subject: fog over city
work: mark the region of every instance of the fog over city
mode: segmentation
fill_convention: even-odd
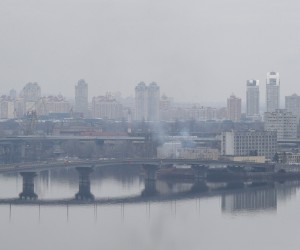
[[[200,249],[261,250],[299,249],[300,159],[300,87],[298,78],[300,66],[300,2],[294,0],[44,0],[0,0],[0,235],[1,249],[60,250],[106,249],[139,250],[196,250]]]
[[[300,36],[297,31],[300,24],[300,2],[293,0],[282,1],[250,0],[189,0],[183,1],[173,0],[157,1],[135,0],[101,0],[97,1],[87,0],[59,0],[35,1],[1,0],[0,5],[0,45],[1,51],[0,62],[1,72],[0,77],[1,93],[5,94],[12,88],[19,90],[28,82],[37,82],[45,94],[62,94],[68,97],[74,98],[74,86],[79,79],[83,78],[89,83],[89,96],[103,94],[109,91],[120,91],[125,96],[134,95],[134,87],[141,81],[148,83],[155,81],[160,85],[161,92],[173,97],[178,101],[207,103],[212,102],[225,102],[231,92],[245,100],[246,81],[251,78],[260,80],[262,102],[264,102],[266,73],[272,71],[279,72],[281,80],[281,99],[282,105],[284,96],[299,92],[298,76]]]

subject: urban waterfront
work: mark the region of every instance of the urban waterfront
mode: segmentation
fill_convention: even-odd
[[[38,172],[34,180],[34,190],[38,197],[35,204],[27,200],[20,204],[0,204],[0,211],[1,230],[0,235],[2,249],[146,249],[297,249],[300,240],[297,236],[298,222],[297,218],[300,206],[300,197],[299,192],[300,182],[271,183],[263,184],[250,188],[238,188],[226,189],[218,188],[221,191],[209,196],[200,191],[192,196],[183,195],[179,198],[162,201],[155,201],[147,196],[144,201],[128,203],[124,202],[113,204],[102,204],[91,201],[81,202],[77,204],[72,203],[43,205],[39,200],[54,200],[73,199],[78,191],[78,171],[73,167],[55,169]],[[140,196],[145,188],[145,183],[140,167],[128,166],[96,167],[90,176],[90,189],[96,200],[108,198],[112,199]],[[0,175],[0,200],[13,198],[17,199],[22,191],[23,181],[20,173],[12,173]],[[192,183],[177,183],[158,180],[156,183],[157,191],[167,196],[176,193],[186,193],[192,187]]]

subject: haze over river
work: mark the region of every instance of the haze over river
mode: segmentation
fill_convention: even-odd
[[[132,250],[151,249],[167,250],[220,249],[224,250],[269,249],[275,250],[290,249],[299,249],[300,243],[299,231],[300,219],[300,182],[271,183],[243,188],[223,188],[221,183],[214,193],[209,195],[200,192],[193,195],[180,195],[175,199],[168,199],[168,195],[184,193],[188,194],[193,184],[157,181],[156,186],[158,193],[162,193],[166,198],[159,201],[148,197],[138,202],[120,202],[113,204],[96,203],[76,204],[30,204],[26,201],[22,204],[1,202],[8,198],[18,198],[22,190],[22,176],[18,173],[0,175],[0,240],[1,248],[6,250],[15,249],[45,250],[64,249],[76,250],[91,249],[115,249]],[[139,167],[119,166],[97,168],[90,174],[91,192],[96,200],[120,197],[139,197],[145,188],[145,183]],[[34,188],[39,200],[57,200],[72,199],[78,191],[78,171],[74,168],[70,167],[66,169],[54,169],[46,171],[38,172],[34,180]]]

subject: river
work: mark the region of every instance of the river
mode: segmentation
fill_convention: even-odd
[[[166,250],[199,249],[246,250],[270,249],[274,250],[291,249],[299,249],[300,239],[298,235],[300,206],[299,182],[271,183],[264,183],[257,185],[248,184],[241,188],[237,186],[227,186],[223,183],[207,183],[207,189],[214,191],[200,190],[191,192],[193,183],[179,183],[160,181],[155,182],[156,193],[142,196],[145,192],[145,182],[139,167],[117,166],[97,168],[90,174],[90,192],[95,197],[95,201],[85,202],[65,202],[74,198],[79,189],[78,172],[75,168],[55,169],[38,172],[34,178],[34,191],[38,197],[37,201],[15,202],[23,188],[23,179],[19,173],[5,174],[0,174],[0,235],[1,249],[28,249],[32,250],[57,249],[81,250],[86,249],[115,249],[130,250],[157,249]],[[161,198],[157,198],[157,194],[162,194]]]

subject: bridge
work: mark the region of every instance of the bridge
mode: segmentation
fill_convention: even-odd
[[[164,159],[154,158],[141,158],[143,159],[129,158],[119,159],[111,158],[109,159],[103,158],[101,159],[72,160],[56,161],[22,163],[6,164],[0,165],[0,172],[13,172],[28,171],[32,170],[36,171],[49,169],[53,168],[57,168],[73,166],[103,166],[126,165],[150,165],[159,167],[163,167],[173,165],[194,165],[217,166],[224,166],[228,165],[237,166],[254,166],[268,168],[274,168],[274,163],[262,163],[244,162],[224,160],[212,160],[190,159],[178,159],[168,158]]]
[[[59,136],[45,136],[37,136],[31,135],[29,136],[18,136],[4,137],[0,137],[0,144],[5,143],[12,142],[16,142],[37,141],[64,141],[68,140],[85,141],[98,141],[96,140],[105,141],[107,140],[112,141],[144,141],[146,137],[134,136]]]
[[[107,198],[99,198],[95,199],[91,193],[89,182],[83,181],[79,176],[79,191],[74,196],[74,198],[56,199],[39,199],[36,195],[32,196],[34,193],[32,182],[27,180],[23,184],[23,191],[20,193],[20,198],[12,198],[0,199],[0,205],[27,205],[50,206],[54,206],[61,205],[59,206],[94,205],[102,205],[133,204],[153,202],[163,202],[184,200],[216,197],[218,196],[252,192],[257,190],[274,189],[274,182],[270,182],[252,183],[252,184],[241,182],[227,182],[225,186],[221,187],[209,187],[205,181],[195,182],[189,190],[176,193],[162,194],[155,190],[147,190],[147,186],[145,183],[145,189],[139,194],[125,197]],[[299,187],[299,182],[293,182],[291,186]],[[29,194],[26,199],[22,197],[25,193]],[[83,196],[78,199],[78,194],[80,191]],[[31,172],[31,177],[36,173]],[[83,189],[82,185],[88,185]]]
[[[10,204],[11,205],[69,205],[96,204],[102,205],[119,204],[125,204],[149,202],[162,202],[176,200],[218,196],[224,194],[230,194],[239,191],[246,192],[250,190],[254,190],[264,188],[273,188],[277,178],[259,178],[250,182],[243,179],[223,180],[226,185],[221,186],[212,186],[207,184],[215,181],[208,180],[202,176],[197,176],[193,179],[189,190],[177,193],[161,194],[156,188],[156,169],[164,164],[185,163],[195,164],[193,166],[202,168],[204,166],[199,164],[217,163],[221,164],[228,163],[228,161],[204,161],[194,160],[172,159],[164,159],[164,161],[160,159],[131,159],[132,162],[124,161],[128,163],[142,165],[145,171],[145,179],[143,191],[137,195],[124,197],[99,199],[94,197],[91,189],[90,176],[94,168],[90,166],[92,161],[86,162],[77,162],[77,164],[67,165],[68,167],[76,167],[78,174],[78,191],[73,198],[45,200],[47,199],[39,199],[34,189],[34,179],[38,172],[46,169],[60,167],[65,167],[66,165],[57,165],[38,167],[27,166],[16,169],[2,170],[2,172],[19,172],[23,179],[23,188],[18,198],[0,199],[0,205]],[[96,163],[100,166],[111,166],[125,162],[115,159],[94,161],[93,167]],[[285,180],[283,175],[280,181]],[[300,177],[296,175],[296,180]],[[294,183],[300,183],[297,181]]]

